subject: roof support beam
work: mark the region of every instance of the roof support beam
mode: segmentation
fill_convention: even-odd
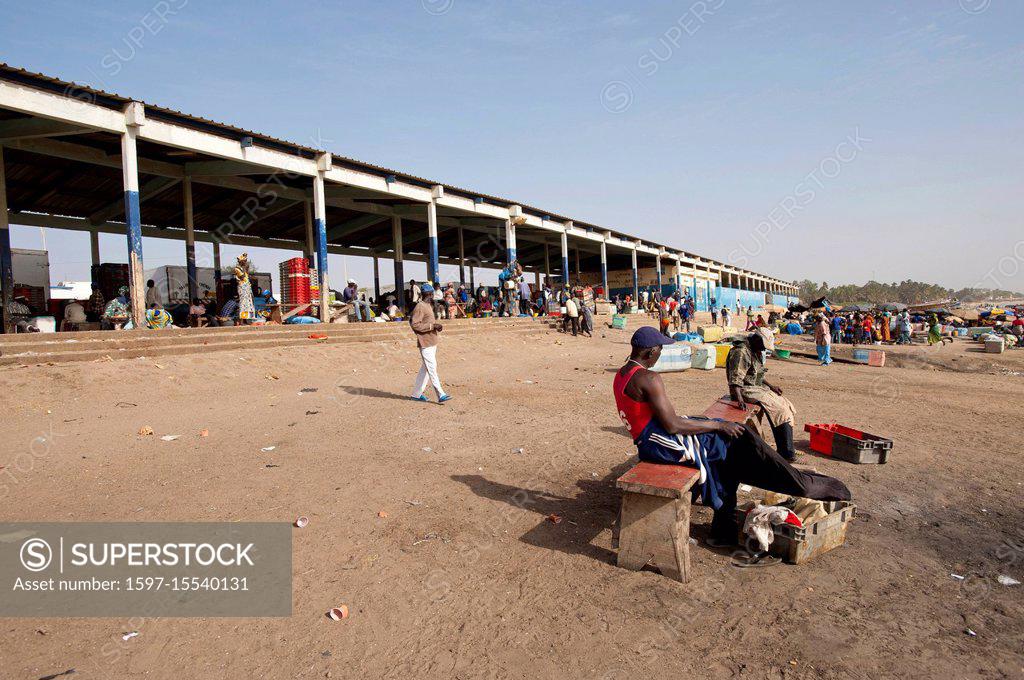
[[[268,174],[267,168],[263,168],[242,162],[234,161],[200,161],[187,163],[183,166],[185,174],[193,176],[234,176],[252,174]]]
[[[331,226],[327,232],[327,237],[328,241],[346,236],[350,234],[390,219],[388,217],[375,214],[369,214],[356,217],[342,223]]]
[[[158,177],[148,181],[140,188],[139,197],[140,204],[165,192],[178,184],[179,180],[170,178]],[[88,221],[93,224],[101,224],[115,218],[124,216],[125,204],[123,196],[88,216]]]
[[[78,125],[73,125],[57,121],[40,118],[19,119],[0,121],[0,142],[6,143],[11,141],[28,139],[80,134],[91,132],[91,130]]]

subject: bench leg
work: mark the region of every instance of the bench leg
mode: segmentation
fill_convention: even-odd
[[[688,582],[690,574],[689,547],[689,528],[690,506],[689,498],[675,499],[627,492],[623,494],[620,516],[618,566],[633,570],[639,570],[650,564],[660,570],[663,575],[681,582]]]

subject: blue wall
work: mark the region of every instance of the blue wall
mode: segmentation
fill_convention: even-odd
[[[712,282],[698,282],[696,289],[695,303],[698,311],[710,311],[710,296],[716,297],[716,305],[719,310],[723,306],[728,306],[735,314],[735,306],[738,298],[743,309],[751,305],[755,310],[765,303],[765,292],[747,291],[726,287],[714,286]],[[797,302],[797,297],[782,295],[772,295],[772,303],[787,308],[791,302]],[[628,287],[610,289],[610,300],[617,294],[623,297],[632,293],[632,288]],[[674,283],[667,283],[663,282],[661,289],[663,297],[673,294],[676,289]],[[683,288],[683,295],[694,295],[694,286],[690,285]],[[655,290],[656,286],[651,286],[650,290]],[[641,291],[647,289],[641,286]]]

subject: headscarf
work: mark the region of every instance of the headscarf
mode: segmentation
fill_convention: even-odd
[[[761,338],[765,348],[765,350],[769,352],[774,351],[775,347],[775,338],[773,333],[766,327],[759,327],[754,331],[753,335],[757,335]]]

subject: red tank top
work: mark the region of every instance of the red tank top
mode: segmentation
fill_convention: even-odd
[[[639,402],[626,395],[624,391],[627,385],[640,366],[634,366],[623,375],[617,372],[613,384],[613,390],[619,417],[628,428],[634,440],[638,438],[653,417],[653,411],[650,405],[644,402]]]

